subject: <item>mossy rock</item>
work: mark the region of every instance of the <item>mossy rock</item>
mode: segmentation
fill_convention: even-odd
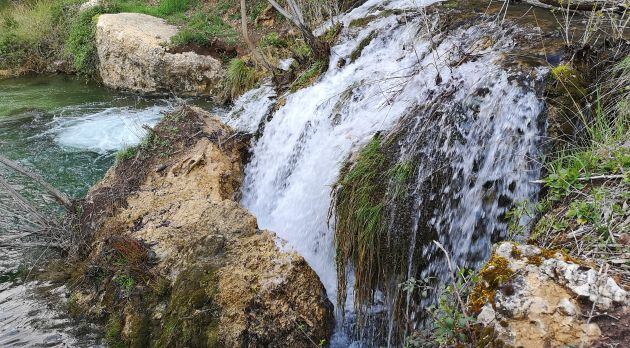
[[[214,300],[218,286],[218,279],[214,269],[203,269],[196,267],[179,273],[172,290],[169,302],[162,320],[163,326],[155,345],[157,347],[216,347],[218,343],[218,315],[219,309]]]

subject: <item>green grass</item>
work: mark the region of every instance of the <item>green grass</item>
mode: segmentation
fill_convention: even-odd
[[[101,5],[79,14],[78,7],[82,0],[35,0],[23,2],[13,2],[0,8],[0,69],[22,69],[26,71],[43,71],[50,62],[58,60],[69,60],[79,74],[91,77],[95,71],[97,61],[95,43],[95,21],[98,15],[104,13],[134,12],[147,14],[179,22],[186,22],[186,14],[197,1],[191,0],[161,0],[155,5],[148,5],[146,1],[132,0],[105,0]]]
[[[229,64],[226,79],[227,89],[232,99],[235,98],[250,89],[254,87],[258,80],[255,68],[247,66],[246,62],[241,59],[232,59]]]
[[[266,47],[287,48],[288,46],[288,42],[280,37],[277,32],[272,32],[262,37],[259,41],[259,45],[262,47]]]
[[[65,46],[65,50],[72,59],[73,65],[75,69],[78,73],[89,77],[95,74],[97,59],[97,55],[95,41],[96,30],[95,26],[98,15],[107,12],[103,7],[95,7],[84,12],[78,15],[71,24]]]
[[[193,15],[186,23],[177,35],[172,38],[172,44],[177,45],[196,44],[202,46],[212,43],[213,40],[218,39],[230,45],[235,45],[238,41],[238,33],[231,26],[224,22],[220,15],[200,12]]]
[[[138,147],[128,147],[121,150],[116,153],[116,160],[119,162],[127,160],[135,157],[138,153]]]
[[[311,66],[298,77],[295,82],[291,85],[290,90],[291,92],[295,92],[301,89],[309,86],[313,84],[318,77],[326,70],[327,66],[327,61],[318,60],[313,62]]]

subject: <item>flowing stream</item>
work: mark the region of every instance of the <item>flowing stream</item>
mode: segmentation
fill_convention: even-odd
[[[476,268],[488,257],[493,242],[507,236],[506,211],[516,203],[535,199],[539,189],[529,181],[540,177],[541,140],[545,133],[544,106],[540,98],[548,68],[535,57],[530,65],[515,61],[519,41],[532,35],[514,25],[495,20],[466,22],[454,27],[442,26],[439,15],[426,10],[439,0],[371,0],[333,21],[344,25],[332,52],[328,71],[310,87],[280,97],[268,84],[244,94],[224,120],[239,130],[256,134],[245,178],[242,203],[256,215],[260,227],[274,231],[305,258],[319,275],[333,304],[338,300],[333,227],[330,223],[331,193],[343,165],[378,133],[396,140],[395,162],[412,164],[413,172],[409,204],[389,207],[393,227],[402,208],[410,218],[404,231],[406,275],[392,280],[392,289],[381,289],[374,311],[385,317],[364,338],[395,346],[409,331],[420,327],[422,319],[418,313],[431,299],[404,297],[405,314],[413,324],[402,333],[395,330],[393,310],[401,305],[393,294],[402,281],[423,277],[434,277],[445,283],[451,275],[444,256],[432,241],[442,244],[458,267]],[[143,134],[142,124],[154,125],[171,106],[168,101],[139,99],[114,93],[59,76],[0,81],[0,153],[44,175],[49,182],[76,198],[84,194],[113,163],[113,151],[137,143]],[[99,344],[98,335],[88,326],[74,324],[52,304],[63,302],[63,287],[24,280],[25,270],[41,267],[43,250],[0,245],[0,346],[89,346]],[[339,324],[332,346],[362,345],[351,331]],[[41,192],[12,174],[10,182],[31,199],[45,205]],[[0,219],[0,240],[16,232],[10,227],[20,220],[4,217]],[[337,314],[354,315],[352,290],[344,308],[337,308]],[[285,98],[281,107],[273,111],[278,98]],[[347,283],[353,284],[352,269]]]
[[[540,176],[539,149],[545,126],[541,116],[544,106],[539,97],[547,68],[539,61],[528,67],[510,66],[508,57],[514,52],[518,41],[529,35],[512,26],[492,20],[440,30],[438,15],[426,12],[424,7],[437,2],[433,0],[400,1],[370,1],[336,20],[344,25],[337,44],[333,47],[328,71],[312,86],[285,96],[287,102],[274,113],[269,105],[274,95],[261,89],[244,96],[238,102],[241,119],[231,124],[247,132],[263,124],[264,130],[253,146],[253,156],[246,169],[242,203],[257,216],[260,227],[274,231],[304,257],[320,276],[333,303],[337,301],[337,276],[333,228],[329,223],[331,192],[344,162],[379,132],[396,138],[398,161],[412,163],[417,177],[413,179],[412,202],[405,209],[410,209],[411,221],[406,278],[394,279],[393,290],[403,281],[428,276],[447,282],[451,274],[444,257],[432,240],[439,241],[450,254],[454,263],[460,267],[475,268],[488,258],[492,242],[505,237],[507,232],[505,213],[514,203],[535,199],[539,188],[529,182]],[[395,345],[393,317],[394,299],[382,296],[380,309],[389,321],[385,328],[370,329],[388,332],[380,341]],[[407,314],[417,328],[420,322],[415,313],[428,301],[408,298],[406,302]],[[339,326],[333,345],[346,346],[352,341]],[[351,291],[345,308],[336,310],[353,314]],[[357,18],[370,18],[366,25],[354,25]],[[379,334],[365,335],[374,341]]]
[[[138,143],[145,132],[141,125],[154,125],[171,106],[169,102],[160,100],[148,100],[116,94],[99,87],[75,79],[59,76],[42,76],[0,81],[0,154],[9,158],[44,176],[47,181],[76,199],[84,195],[88,188],[101,179],[105,172],[114,162],[114,151]],[[48,261],[55,256],[54,250],[45,245],[33,247],[37,242],[37,237],[13,239],[24,224],[23,216],[7,214],[16,206],[8,197],[0,195],[0,205],[4,214],[0,218],[0,347],[53,347],[98,346],[100,342],[100,330],[88,323],[77,323],[68,318],[64,312],[65,288],[56,283],[40,280],[35,275],[44,270]],[[50,200],[32,183],[0,166],[2,173],[19,192],[44,209],[50,206]]]

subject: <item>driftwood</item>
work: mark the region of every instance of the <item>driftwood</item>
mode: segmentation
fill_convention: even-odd
[[[23,175],[28,177],[37,183],[41,186],[62,205],[69,211],[73,211],[73,205],[71,201],[68,196],[58,190],[54,187],[48,183],[39,175],[28,170],[21,166],[17,163],[1,155],[0,156],[0,163],[1,163]]]

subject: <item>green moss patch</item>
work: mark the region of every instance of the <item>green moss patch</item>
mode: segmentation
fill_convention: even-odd
[[[157,338],[155,347],[172,347],[176,346],[199,347],[215,347],[218,343],[218,329],[219,307],[215,304],[214,300],[218,287],[218,279],[215,271],[211,269],[203,269],[196,268],[181,272],[173,287],[163,320],[163,328]]]

